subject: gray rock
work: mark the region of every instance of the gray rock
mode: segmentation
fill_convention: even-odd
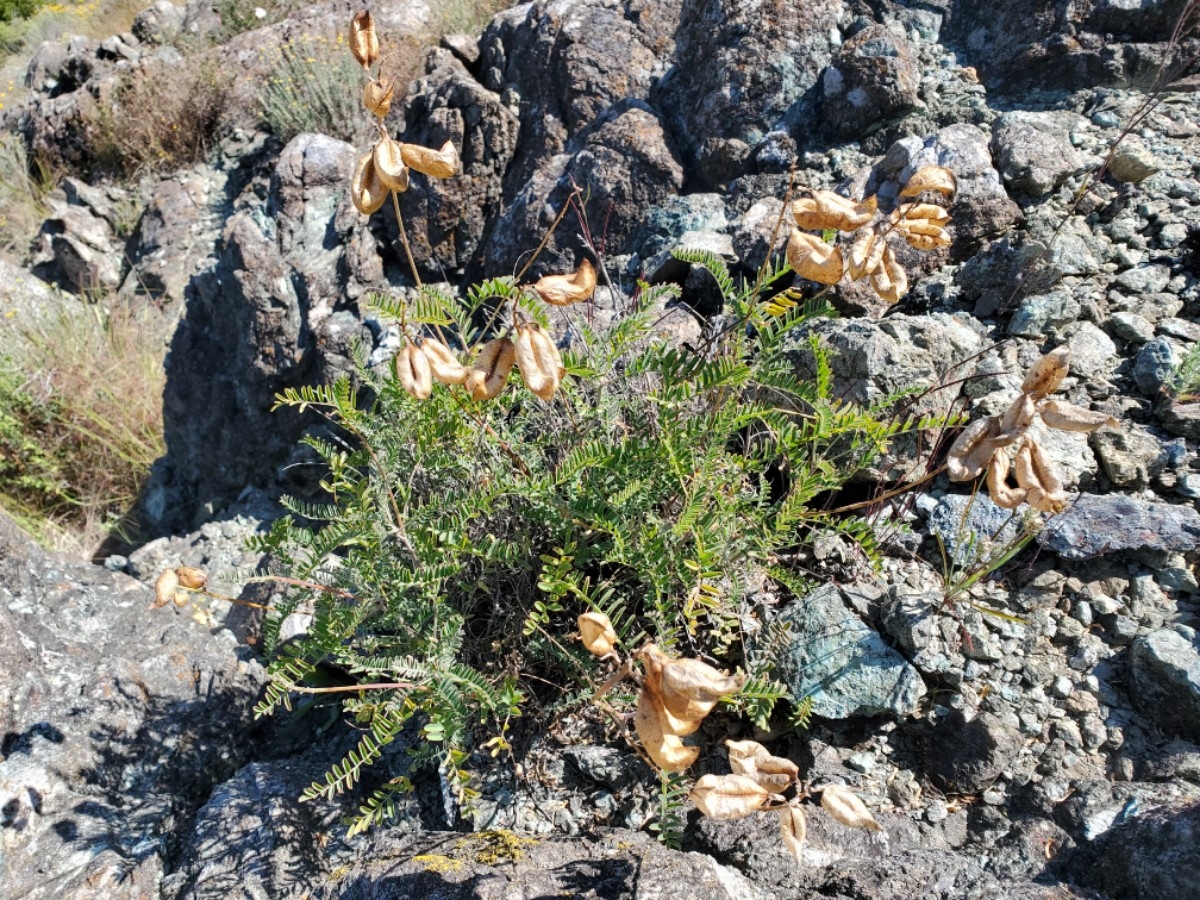
[[[881,204],[887,208],[894,202],[902,185],[919,168],[928,164],[949,167],[956,175],[958,187],[951,210],[953,233],[963,246],[1003,231],[1021,218],[1020,208],[1009,198],[993,165],[987,137],[974,125],[955,124],[925,138],[910,137],[900,140],[889,149],[883,160],[874,167],[866,184],[866,194],[878,193]]]
[[[1160,265],[1146,265],[1132,268],[1121,273],[1114,281],[1116,286],[1132,293],[1159,293],[1165,289],[1170,279],[1170,271],[1168,267]]]
[[[373,237],[346,197],[345,180],[355,149],[324,136],[305,134],[288,143],[275,165],[265,201],[254,194],[225,223],[222,252],[187,285],[186,315],[172,339],[164,398],[164,429],[169,451],[169,462],[154,474],[143,508],[160,527],[184,529],[237,497],[249,483],[267,483],[275,479],[277,467],[291,454],[304,425],[298,416],[270,413],[274,394],[289,386],[328,380],[350,367],[350,341],[360,339],[370,347],[371,336],[357,318],[350,329],[337,307],[383,281]],[[149,498],[157,498],[158,509],[150,509]]]
[[[636,252],[645,261],[679,245],[684,235],[690,232],[722,233],[728,226],[724,203],[721,195],[710,193],[668,196],[660,205],[644,211],[641,225],[632,242]]]
[[[788,687],[794,697],[812,697],[814,714],[827,718],[837,719],[884,714],[903,716],[910,714],[926,691],[919,674],[894,650],[847,608],[841,592],[834,585],[827,585],[782,609],[776,622],[791,624],[789,647],[781,653],[776,674]]]
[[[113,290],[120,284],[122,263],[117,240],[108,223],[84,205],[65,205],[44,221],[38,238],[39,246],[32,259],[35,272],[44,279],[76,293],[85,293],[92,290]]]
[[[1059,134],[1050,122],[1026,115],[1007,113],[993,125],[992,148],[999,169],[1008,188],[1034,198],[1041,197],[1060,185],[1068,176],[1079,170],[1081,164],[1078,155],[1064,135]]]
[[[984,342],[969,318],[938,314],[927,316],[894,315],[877,322],[861,319],[820,320],[812,327],[833,354],[831,364],[833,371],[832,395],[868,407],[900,391],[923,390],[968,375],[959,365],[980,350]],[[895,439],[890,453],[871,470],[892,477],[902,477],[929,448],[911,436]],[[815,375],[813,357],[806,338],[798,334],[793,358],[798,372],[806,378]],[[945,409],[944,396],[933,390],[905,408],[909,413],[935,414]]]
[[[989,787],[1014,760],[1025,741],[1019,730],[1006,724],[993,714],[984,712],[969,720],[962,710],[954,710],[940,721],[930,737],[926,748],[925,763],[929,776],[944,790],[962,793],[978,793]]]
[[[1124,340],[1139,344],[1145,343],[1153,339],[1155,332],[1155,325],[1137,313],[1125,311],[1114,312],[1109,321],[1113,331],[1117,336]]]
[[[1129,653],[1130,690],[1139,710],[1167,732],[1195,741],[1200,741],[1200,638],[1194,628],[1178,625],[1173,628],[1161,629],[1139,637],[1134,641]]]
[[[1091,434],[1090,443],[1106,475],[1115,487],[1126,488],[1142,488],[1149,484],[1150,480],[1162,472],[1167,465],[1167,454],[1161,442],[1152,435],[1130,423],[1125,423],[1119,428],[1103,428]]]
[[[829,0],[817,0],[802,7],[780,4],[766,17],[757,7],[725,2],[647,4],[644,10],[654,9],[669,22],[668,40],[673,42],[672,62],[650,99],[667,116],[670,131],[678,140],[681,158],[703,188],[712,189],[741,175],[751,162],[750,152],[769,132],[784,129],[792,131],[816,111],[820,74],[833,56],[841,5]]]
[[[1158,809],[1141,807],[1135,802],[1127,802],[1115,818],[1114,823],[1095,844],[1070,865],[1070,874],[1081,884],[1101,890],[1109,896],[1120,898],[1177,898],[1181,900],[1196,900],[1200,895],[1200,804],[1176,802]]]
[[[1116,181],[1137,184],[1161,170],[1162,165],[1148,150],[1136,136],[1130,136],[1121,142],[1109,163],[1107,172]]]
[[[1051,293],[1034,295],[1025,298],[1010,322],[1008,328],[1009,334],[1016,336],[1043,339],[1054,329],[1060,328],[1078,320],[1082,307],[1066,289],[1057,289]]]
[[[1165,57],[1138,41],[1166,42],[1172,25],[1178,6],[1169,3],[1116,0],[1095,3],[1068,16],[1063,10],[1039,6],[1035,15],[1026,0],[964,0],[948,7],[939,40],[956,51],[960,64],[975,67],[989,92],[1020,98],[1028,97],[1031,92],[1065,91],[1103,86],[1126,87],[1134,83],[1148,86]]]
[[[1068,559],[1079,560],[1130,550],[1190,552],[1200,545],[1200,515],[1193,507],[1149,502],[1121,495],[1096,496],[1084,493],[1065,512],[1054,517],[1037,537],[1040,545]]]
[[[536,245],[577,183],[591,199],[596,216],[603,212],[610,251],[627,248],[639,228],[644,211],[659,205],[682,188],[685,175],[658,113],[642,101],[630,101],[613,108],[590,128],[576,153],[556,156],[533,176],[493,230],[487,258],[488,271],[510,271],[514,260]],[[560,253],[573,246],[572,257],[583,252],[579,236],[572,237],[560,229],[556,245]]]
[[[535,840],[516,836],[505,845],[502,834],[461,835],[432,832],[377,840],[361,860],[340,870],[336,879],[326,879],[310,893],[313,900],[381,900],[402,896],[417,896],[450,900],[478,900],[503,897],[535,897],[628,898],[632,900],[760,900],[766,896],[741,873],[702,854],[668,850],[645,833],[616,831],[600,835],[595,841]]]
[[[776,232],[776,223],[781,221],[780,214],[783,203],[781,199],[769,197],[756,201],[731,225],[734,250],[744,265],[757,271],[769,255],[782,252],[787,242],[786,229],[782,226]],[[775,236],[775,246],[768,246],[773,232]]]
[[[822,77],[824,124],[834,137],[860,140],[872,131],[911,110],[918,102],[919,75],[908,40],[884,26],[870,26],[855,34],[839,48]]]
[[[1110,337],[1092,322],[1083,321],[1067,326],[1064,330],[1065,343],[1070,351],[1070,371],[1073,376],[1086,379],[1093,378],[1103,380],[1109,378],[1119,362],[1116,346]]]
[[[0,824],[5,838],[0,860],[0,899],[55,900],[65,897],[93,900],[157,896],[167,860],[200,800],[248,756],[247,732],[253,702],[265,678],[261,667],[228,630],[212,630],[171,607],[150,612],[153,590],[125,575],[40,551],[6,518],[0,518],[0,671],[0,731],[4,736],[0,767]]]
[[[0,328],[6,327],[29,330],[50,325],[58,315],[59,295],[53,288],[27,270],[0,257]]]
[[[58,88],[67,54],[67,45],[59,40],[41,42],[30,58],[26,67],[24,79],[25,86],[34,91],[49,94]]]
[[[168,0],[157,0],[154,4],[138,14],[132,23],[132,32],[141,42],[151,44],[163,44],[172,42],[183,27],[186,13],[186,9],[176,6]]]
[[[1171,377],[1180,360],[1173,342],[1164,337],[1158,337],[1144,344],[1137,354],[1132,371],[1133,379],[1143,394],[1153,397],[1160,393]]]

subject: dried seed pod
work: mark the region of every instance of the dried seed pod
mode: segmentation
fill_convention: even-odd
[[[373,18],[369,10],[361,10],[353,16],[349,30],[349,47],[356,61],[367,70],[378,60],[380,53],[380,45]]]
[[[892,217],[896,230],[910,245],[923,250],[929,250],[949,245],[951,241],[949,234],[943,226],[949,219],[949,214],[941,207],[931,204],[904,204],[893,213]]]
[[[729,764],[734,773],[753,778],[762,786],[773,793],[782,793],[799,775],[798,766],[790,760],[771,755],[765,747],[753,741],[725,741],[729,751]]]
[[[382,207],[388,196],[388,191],[379,178],[374,165],[373,154],[369,152],[359,159],[352,180],[350,194],[355,207],[364,215],[370,215]]]
[[[635,729],[645,749],[655,764],[665,771],[684,771],[694,763],[699,756],[700,748],[685,746],[680,737],[665,730],[663,723],[663,712],[660,699],[650,691],[644,690],[639,698],[634,720]]]
[[[797,806],[790,805],[779,810],[782,837],[786,848],[799,862],[803,862],[802,853],[802,847],[806,838],[806,819],[801,809]]]
[[[531,286],[545,303],[556,306],[564,306],[585,300],[592,296],[597,282],[597,274],[591,262],[584,259],[575,272],[570,275],[545,275]]]
[[[175,573],[178,577],[179,583],[182,587],[194,590],[202,590],[206,587],[208,579],[207,573],[200,569],[186,566],[180,566],[175,569]]]
[[[582,642],[589,652],[598,657],[603,657],[612,652],[615,645],[618,641],[618,637],[608,617],[601,613],[592,611],[580,615],[577,620]]]
[[[1031,396],[1023,393],[1016,398],[999,421],[997,434],[995,438],[997,445],[1005,445],[1013,443],[1027,432],[1036,413],[1036,407]]]
[[[671,659],[667,658],[662,667],[661,683],[664,706],[674,716],[680,719],[697,722],[705,718],[720,699],[739,692],[747,680],[745,675],[729,676],[697,659]]]
[[[553,374],[556,390],[565,375],[565,367],[560,353],[553,339],[545,330],[539,326],[534,329],[533,342],[533,348],[542,369]]]
[[[1010,466],[1010,462],[1006,451],[1002,448],[996,450],[988,467],[987,484],[990,497],[997,506],[1007,509],[1014,509],[1026,500],[1027,491],[1024,487],[1013,488],[1007,484],[1007,480]]]
[[[393,78],[381,78],[368,81],[362,90],[362,102],[367,111],[381,119],[387,116],[394,97],[395,87]]]
[[[392,359],[394,373],[404,390],[418,400],[428,399],[432,391],[432,371],[428,358],[414,342],[409,340]]]
[[[399,192],[406,192],[409,186],[409,170],[403,160],[399,142],[387,137],[383,137],[375,145],[372,156],[376,174],[380,181],[387,190]]]
[[[958,436],[949,451],[947,461],[949,479],[954,482],[971,480],[979,476],[987,465],[991,454],[980,457],[975,451],[987,438],[994,421],[990,416],[972,421]]]
[[[1031,395],[1035,401],[1041,399],[1058,390],[1066,376],[1069,368],[1069,348],[1060,347],[1041,357],[1030,369],[1021,386],[1022,392]]]
[[[750,778],[736,774],[720,776],[709,774],[699,778],[688,797],[703,815],[716,820],[733,820],[742,818],[762,808],[770,797],[770,792]]]
[[[447,140],[438,151],[412,144],[400,144],[403,161],[410,168],[425,175],[437,178],[448,178],[458,174],[460,166],[459,156],[452,141]]]
[[[847,788],[837,784],[830,784],[821,789],[821,805],[834,819],[845,826],[873,831],[883,831],[881,827],[872,816],[861,799]]]
[[[654,703],[662,731],[667,734],[679,737],[693,734],[700,726],[704,716],[684,717],[676,716],[666,707],[663,697],[663,674],[666,667],[672,660],[652,644],[646,644],[634,653],[634,657],[641,661],[644,670],[643,693],[654,697]]]
[[[541,399],[548,401],[552,398],[559,385],[559,364],[555,362],[552,355],[547,348],[554,348],[549,338],[539,326],[524,325],[517,328],[514,346],[516,365],[527,387]]]
[[[843,261],[840,249],[835,245],[825,243],[818,237],[794,228],[791,232],[786,251],[789,264],[801,277],[823,284],[835,284],[841,279],[843,272]]]
[[[953,196],[957,189],[956,179],[952,171],[942,166],[930,165],[917,170],[909,179],[899,194],[901,198],[916,196],[926,191],[932,191],[940,193],[946,196]]]
[[[891,219],[896,224],[907,222],[925,221],[940,225],[948,223],[950,219],[949,211],[935,204],[923,203],[909,203],[900,205],[892,214]]]
[[[474,400],[494,399],[503,388],[515,362],[515,349],[511,339],[505,337],[492,340],[482,349],[473,367],[469,370],[464,385]]]
[[[450,349],[439,340],[427,339],[422,342],[421,349],[428,360],[433,378],[439,382],[448,385],[463,384],[467,379],[468,371],[459,361]]]
[[[881,264],[870,277],[872,288],[880,298],[891,304],[898,302],[908,292],[908,283],[907,274],[890,247],[886,247],[883,253]]]
[[[771,754],[762,744],[749,740],[738,741],[726,740],[725,744],[728,750],[728,757],[730,765],[736,774],[742,774],[752,777],[756,769],[755,760],[760,757],[767,757]]]
[[[1047,400],[1039,406],[1038,411],[1044,423],[1052,429],[1071,432],[1092,432],[1104,426],[1116,427],[1120,424],[1117,419],[1105,413],[1088,410],[1063,401]]]
[[[1061,480],[1055,471],[1051,461],[1032,440],[1027,439],[1014,458],[1014,474],[1019,485],[1026,489],[1026,502],[1043,512],[1058,513],[1065,509],[1069,499],[1062,489]]]
[[[872,274],[880,267],[884,252],[887,247],[885,238],[873,230],[869,230],[862,233],[852,246],[849,252],[847,262],[847,273],[851,280],[856,280]]]
[[[1029,447],[1033,469],[1043,489],[1052,494],[1058,494],[1063,493],[1063,482],[1057,465],[1040,445],[1028,438],[1026,444]]]
[[[873,196],[859,203],[827,190],[816,190],[811,197],[798,199],[792,203],[792,212],[797,225],[800,229],[813,230],[835,229],[846,232],[853,232],[867,224],[874,218],[877,207],[877,199]]]
[[[180,583],[177,573],[173,570],[164,570],[156,580],[155,585],[155,598],[149,609],[159,609],[173,600]]]

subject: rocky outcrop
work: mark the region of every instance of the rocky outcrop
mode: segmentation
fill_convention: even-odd
[[[129,898],[155,896],[193,814],[212,786],[230,776],[248,755],[250,707],[263,681],[263,670],[253,656],[224,628],[203,629],[190,616],[167,609],[151,615],[152,590],[130,577],[40,551],[6,518],[0,518],[0,668],[6,673],[0,684],[0,898]]]
[[[369,286],[383,283],[377,254],[359,252],[362,243],[374,241],[346,197],[345,184],[355,156],[354,147],[322,136],[301,134],[280,153],[262,199],[250,189],[225,224],[220,255],[188,284],[185,316],[171,342],[164,399],[164,425],[170,460],[155,475],[142,501],[153,522],[183,524],[211,516],[204,503],[227,504],[250,483],[274,480],[277,467],[292,450],[305,424],[295,415],[270,413],[274,395],[288,387],[329,380],[349,367],[350,345],[358,337],[371,341],[355,302]]]

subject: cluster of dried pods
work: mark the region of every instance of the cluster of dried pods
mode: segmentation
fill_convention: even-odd
[[[1092,432],[1105,425],[1117,426],[1117,420],[1106,414],[1088,410],[1048,396],[1059,389],[1069,370],[1069,350],[1058,348],[1042,357],[1031,367],[1021,386],[1021,393],[1003,414],[975,420],[962,431],[949,452],[948,469],[950,481],[968,481],[976,478],[986,470],[989,494],[997,505],[1011,510],[1023,502],[1043,512],[1058,513],[1064,510],[1068,501],[1058,466],[1028,432],[1037,416],[1050,429],[1072,432]],[[1010,466],[1017,483],[1015,488],[1009,484]],[[1010,460],[1009,451],[1020,442],[1014,458]]]
[[[193,567],[181,566],[176,568],[164,570],[155,581],[155,598],[149,609],[158,609],[170,602],[181,608],[189,602],[187,591],[201,591],[207,586],[207,574],[201,570]]]
[[[491,400],[502,391],[514,366],[530,391],[543,400],[549,401],[557,391],[565,374],[562,357],[551,335],[540,324],[523,320],[514,306],[510,331],[485,343],[471,365],[464,365],[446,343],[437,338],[408,334],[404,345],[392,361],[394,375],[403,388],[415,398],[422,400],[430,397],[434,382],[463,386],[474,400]],[[591,296],[596,286],[596,272],[591,263],[585,260],[574,273],[545,276],[525,288],[550,305],[563,306],[582,301]]]
[[[697,659],[670,657],[652,643],[647,643],[623,664],[615,648],[619,639],[608,617],[595,611],[577,617],[583,646],[600,659],[615,659],[621,667],[597,697],[623,677],[633,677],[641,687],[633,723],[640,742],[652,761],[665,771],[683,771],[696,762],[701,748],[684,744],[681,738],[694,734],[720,699],[738,693],[746,682],[746,675],[728,675]],[[702,814],[714,819],[738,819],[756,812],[778,811],[785,846],[800,861],[807,823],[800,804],[819,795],[822,807],[842,825],[876,831],[882,830],[860,799],[842,785],[832,784],[817,788],[801,784],[798,765],[787,759],[774,756],[756,741],[727,741],[731,775],[704,774],[695,784],[688,796]],[[634,659],[642,663],[642,675],[639,680],[631,665]],[[784,794],[794,788],[794,795],[789,799]]]
[[[452,142],[448,141],[438,150],[400,142],[390,137],[383,123],[390,109],[395,92],[395,79],[373,71],[380,58],[380,41],[370,11],[362,10],[353,15],[349,32],[349,46],[354,57],[368,77],[362,93],[363,105],[375,118],[379,136],[372,149],[362,156],[357,163],[351,182],[351,197],[357,209],[366,216],[380,209],[391,192],[404,192],[409,188],[409,169],[438,179],[457,175],[460,167],[458,153]]]
[[[791,209],[795,222],[787,246],[788,262],[801,277],[827,285],[837,284],[844,278],[854,281],[868,279],[872,290],[889,304],[894,304],[908,292],[908,276],[886,239],[893,231],[916,249],[929,250],[950,245],[950,238],[945,227],[951,218],[946,209],[934,203],[910,202],[899,204],[888,217],[879,217],[875,195],[857,202],[827,190],[816,190],[811,196],[794,201]],[[938,166],[926,166],[916,171],[905,184],[899,195],[900,199],[917,198],[927,193],[951,198],[957,189],[955,177],[949,169]],[[855,236],[844,254],[840,244],[828,242],[809,231],[834,231]]]
[[[551,400],[566,373],[557,344],[541,325],[523,320],[514,303],[509,331],[483,345],[472,364],[464,364],[444,340],[418,334],[407,328],[405,344],[392,360],[393,374],[400,385],[416,399],[431,397],[434,382],[463,386],[475,401],[492,399],[502,391],[514,366],[531,392],[544,400]],[[368,216],[382,207],[389,194],[408,190],[410,169],[440,179],[456,175],[461,165],[455,147],[449,140],[439,151],[391,139],[383,123],[390,109],[395,89],[394,79],[374,70],[380,58],[380,42],[371,12],[362,9],[353,16],[349,32],[349,49],[368,77],[362,96],[364,106],[374,117],[379,136],[372,149],[359,159],[352,179],[351,196],[357,210]],[[598,276],[592,264],[585,259],[574,273],[547,275],[524,288],[551,306],[565,306],[588,299],[594,291]]]
[[[696,783],[688,796],[703,815],[719,820],[739,819],[757,812],[778,811],[783,844],[798,861],[802,861],[802,849],[807,833],[807,821],[802,808],[803,802],[819,795],[820,805],[834,820],[847,827],[881,832],[882,828],[870,813],[861,799],[843,785],[832,783],[818,787],[802,785],[798,767],[788,759],[774,756],[762,745],[750,740],[726,742],[732,775],[704,775]],[[794,796],[788,800],[784,793],[794,788]]]

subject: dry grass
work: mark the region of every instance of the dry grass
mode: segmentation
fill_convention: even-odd
[[[514,5],[513,0],[443,0],[435,5],[431,31],[437,35],[461,33],[473,36],[480,34],[485,26],[496,13]]]
[[[151,310],[136,314],[121,305],[109,311],[64,295],[54,315],[43,317],[39,323],[3,329],[4,356],[0,357],[0,503],[45,544],[89,555],[113,529],[132,506],[152,463],[163,454],[161,398],[164,381],[163,359],[169,324]]]
[[[0,254],[19,262],[25,258],[32,240],[46,214],[45,198],[52,186],[48,173],[38,166],[31,167],[22,141],[16,135],[0,134]]]
[[[113,106],[98,106],[88,129],[89,155],[98,174],[131,177],[149,171],[164,171],[202,161],[218,139],[229,108],[233,79],[212,65],[193,61],[190,65],[165,68],[155,71],[140,70],[127,77],[118,88]]]

